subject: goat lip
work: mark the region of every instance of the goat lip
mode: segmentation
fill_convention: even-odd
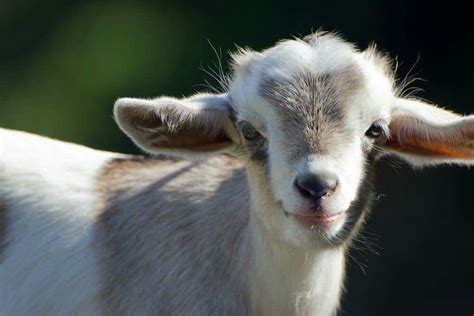
[[[341,218],[344,214],[344,212],[341,212],[333,214],[328,213],[324,212],[311,214],[304,214],[288,212],[285,212],[286,215],[290,215],[295,218],[298,222],[304,226],[309,227],[319,226],[322,227],[326,227],[330,225],[337,220]]]

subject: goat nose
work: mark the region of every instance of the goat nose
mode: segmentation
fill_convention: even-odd
[[[297,177],[294,184],[300,194],[304,197],[310,199],[314,201],[319,201],[322,197],[327,196],[335,191],[338,184],[338,179],[336,175],[332,173],[322,173],[318,174],[305,174]]]

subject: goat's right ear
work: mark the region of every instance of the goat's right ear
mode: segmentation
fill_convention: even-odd
[[[188,98],[180,99],[169,97],[163,97],[152,99],[121,98],[115,103],[114,112],[115,119],[122,130],[140,147],[149,153],[164,153],[179,156],[187,156],[194,157],[198,154],[221,152],[231,152],[238,138],[231,117],[231,109],[227,94],[198,94]]]

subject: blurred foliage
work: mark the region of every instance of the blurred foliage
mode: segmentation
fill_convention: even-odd
[[[455,82],[449,79],[467,76],[465,66],[472,68],[473,36],[463,31],[460,36],[444,25],[436,29],[437,22],[413,24],[418,15],[410,11],[418,8],[416,4],[388,4],[382,1],[348,2],[276,2],[268,3],[243,0],[238,3],[214,1],[184,1],[179,3],[162,1],[50,1],[4,1],[0,6],[0,24],[2,48],[0,52],[0,122],[3,127],[17,128],[110,150],[133,150],[117,129],[111,119],[111,110],[114,100],[121,96],[135,96],[150,97],[163,94],[182,95],[196,91],[203,82],[204,72],[198,70],[199,66],[205,66],[217,61],[207,40],[225,52],[234,48],[234,43],[259,49],[269,46],[282,37],[309,33],[311,29],[322,26],[329,30],[340,30],[349,40],[361,42],[363,48],[370,40],[376,40],[382,48],[401,56],[411,67],[419,53],[423,56],[415,72],[422,66],[436,64],[429,76],[433,80],[433,87],[440,86],[437,96],[447,103],[457,101],[458,108],[464,110],[462,101],[473,84],[468,80]],[[436,55],[431,54],[432,48],[444,55],[444,60],[432,60]],[[409,70],[404,63],[401,69],[405,73]],[[411,27],[418,33],[406,32]]]
[[[152,97],[164,94],[178,96],[190,94],[202,88],[206,74],[198,68],[216,63],[216,57],[208,41],[224,52],[235,48],[235,44],[261,49],[269,46],[279,39],[308,33],[320,27],[341,32],[344,37],[364,48],[372,41],[400,61],[399,75],[402,79],[419,59],[410,74],[430,80],[415,83],[426,91],[420,95],[459,112],[473,112],[472,100],[474,63],[473,12],[469,2],[399,1],[239,1],[77,1],[2,0],[0,7],[0,126],[28,131],[107,150],[138,152],[118,129],[112,119],[112,106],[116,98],[124,96]],[[474,223],[472,202],[473,174],[460,169],[436,169],[416,176],[409,170],[384,167],[380,171],[383,181],[378,187],[383,198],[366,232],[374,231],[385,238],[375,243],[370,235],[355,248],[367,248],[366,243],[383,244],[383,256],[378,256],[370,251],[353,252],[354,259],[349,264],[349,290],[343,305],[343,315],[409,315],[472,314],[474,291]],[[367,271],[362,274],[359,264]]]

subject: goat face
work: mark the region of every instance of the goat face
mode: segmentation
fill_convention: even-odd
[[[229,92],[243,148],[249,159],[248,165],[258,183],[257,191],[270,193],[274,204],[269,214],[268,208],[263,208],[260,220],[272,230],[284,235],[286,240],[300,244],[322,243],[331,245],[338,244],[346,239],[362,220],[370,199],[370,165],[376,159],[377,143],[387,136],[390,104],[392,96],[392,82],[383,72],[367,68],[361,56],[349,45],[330,35],[320,36],[284,42],[260,54],[244,52],[234,58],[235,77]]]
[[[227,153],[245,161],[248,169],[254,216],[267,232],[279,239],[297,246],[310,247],[339,245],[349,239],[363,221],[371,196],[370,184],[373,162],[385,153],[397,155],[416,166],[443,163],[473,164],[474,155],[474,117],[461,117],[419,101],[398,98],[389,63],[372,48],[362,52],[333,35],[317,33],[300,40],[284,41],[260,53],[243,49],[233,56],[233,72],[226,92],[218,95],[200,94],[184,99],[164,97],[150,100],[124,98],[117,101],[115,109],[116,119],[123,130],[142,148],[153,153],[165,153],[193,159],[215,153]]]

